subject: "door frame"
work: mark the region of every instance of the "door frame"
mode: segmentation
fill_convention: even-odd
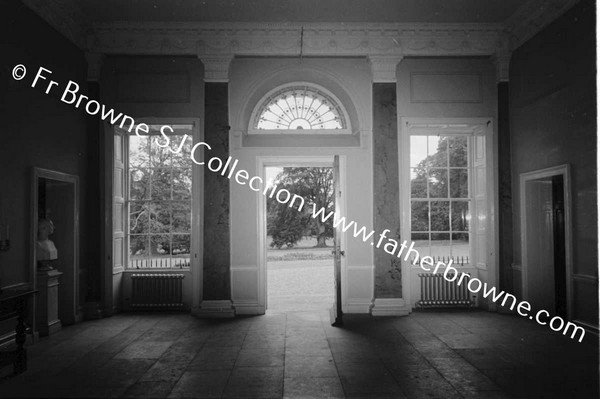
[[[529,300],[529,294],[528,290],[529,286],[527,258],[528,253],[527,232],[527,196],[526,187],[527,183],[537,180],[559,176],[563,176],[564,218],[565,216],[565,248],[567,305],[567,319],[573,319],[573,262],[572,239],[572,207],[571,188],[570,164],[564,164],[556,166],[524,173],[520,173],[520,215],[521,221],[520,225],[521,247],[522,285],[522,295],[524,300]]]
[[[31,197],[30,210],[31,222],[29,254],[30,256],[30,279],[33,283],[33,288],[38,290],[37,273],[37,260],[36,248],[38,225],[38,210],[39,204],[38,197],[39,193],[38,186],[39,179],[45,179],[63,183],[69,184],[74,205],[73,212],[72,238],[73,256],[72,264],[65,265],[63,275],[59,281],[63,291],[65,291],[69,299],[69,309],[61,309],[68,314],[67,324],[71,324],[81,321],[82,317],[80,310],[80,274],[79,221],[80,206],[79,199],[79,176],[58,171],[46,169],[38,167],[33,167],[31,174]],[[35,309],[37,309],[37,301],[43,300],[34,296],[33,305],[32,320],[33,328],[37,329]]]
[[[267,231],[267,227],[266,196],[259,192],[257,192],[258,199],[257,204],[258,229],[257,234],[257,240],[258,250],[257,261],[259,266],[258,275],[258,294],[259,304],[263,309],[267,310],[267,298],[268,294],[267,285],[267,245],[266,241]],[[261,179],[266,183],[266,175],[265,171],[266,167],[274,166],[283,167],[333,167],[334,163],[334,155],[314,156],[309,156],[295,155],[293,156],[257,156],[256,160],[257,164],[257,170]],[[339,155],[339,173],[340,179],[339,183],[343,195],[346,192],[346,155]],[[347,279],[345,278],[346,268],[346,259],[342,256],[341,263],[341,276],[342,308],[346,301],[347,295]],[[342,199],[340,202],[340,210],[343,216],[346,211],[346,196],[342,195]],[[340,245],[342,249],[347,248],[346,241],[346,234],[342,232],[340,239]]]

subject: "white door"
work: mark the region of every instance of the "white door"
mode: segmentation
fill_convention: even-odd
[[[334,228],[334,248],[333,252],[334,256],[334,284],[335,290],[334,299],[330,314],[330,321],[333,326],[338,326],[343,325],[343,320],[341,288],[341,258],[344,254],[344,252],[341,248],[341,233],[339,225],[338,228]],[[341,197],[342,193],[340,187],[339,160],[339,156],[335,154],[334,158],[333,171],[334,205],[335,215],[341,216]]]

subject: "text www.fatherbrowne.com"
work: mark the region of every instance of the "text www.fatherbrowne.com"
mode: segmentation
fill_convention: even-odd
[[[436,274],[443,269],[443,278],[450,282],[455,282],[459,286],[466,282],[468,290],[474,294],[480,293],[485,299],[489,298],[492,302],[497,303],[501,300],[500,305],[504,307],[508,305],[511,311],[515,309],[519,315],[534,320],[541,325],[548,325],[552,330],[567,335],[570,331],[572,340],[578,336],[581,343],[585,335],[585,329],[558,316],[550,318],[550,313],[543,309],[532,315],[530,302],[524,301],[517,302],[517,298],[513,295],[489,286],[477,278],[467,278],[468,274],[459,271],[452,266],[452,259],[446,264],[439,262],[435,263],[433,258],[429,256],[422,257],[414,247],[415,243],[408,244],[406,239],[401,243],[386,235],[391,231],[387,229],[377,235],[374,230],[369,231],[365,226],[360,227],[356,222],[350,221],[334,212],[328,212],[323,208],[317,209],[314,203],[311,216],[315,219],[319,218],[324,223],[332,218],[333,227],[346,233],[350,231],[354,238],[359,238],[364,242],[370,241],[371,245],[379,250],[383,244],[383,250],[390,255],[402,258],[406,263],[412,255],[413,266],[417,264],[425,271]],[[295,208],[301,213],[304,209],[305,203],[303,198],[284,189],[277,189],[277,185],[272,182],[264,182],[260,176],[251,177],[247,170],[237,169],[238,161],[229,156],[225,163],[219,157],[212,157],[206,162],[196,160],[196,151],[201,147],[212,149],[208,143],[199,142],[194,144],[191,153],[191,160],[198,165],[205,165],[211,171],[235,180],[240,185],[247,185],[252,190]],[[114,111],[80,93],[78,84],[70,80],[62,92],[60,100],[77,108],[81,106],[90,115],[100,114],[101,120],[108,120],[112,124],[116,124],[120,121],[120,127],[141,137],[141,134],[148,134],[148,126],[142,123],[136,124],[132,117]],[[53,72],[40,66],[33,80],[31,88],[42,81],[47,80],[45,94],[49,94],[53,88],[61,86],[57,82],[46,78]],[[25,65],[19,64],[13,68],[12,75],[15,80],[22,80],[27,73]],[[167,143],[169,139],[164,129],[172,130],[170,126],[162,126],[161,133]],[[188,136],[186,135],[179,146],[180,151]],[[166,147],[160,144],[156,141],[157,146]],[[377,243],[372,239],[377,236]]]
[[[347,221],[345,217],[332,211],[328,212],[322,206],[319,210],[313,202],[311,215],[313,219],[320,219],[322,223],[332,219],[333,227],[346,233],[350,232],[354,238],[359,238],[364,242],[370,241],[371,245],[379,250],[383,244],[383,249],[386,253],[401,258],[404,253],[404,261],[408,261],[412,255],[414,265],[418,264],[425,271],[436,274],[443,268],[443,276],[447,281],[454,282],[459,286],[464,283],[467,274],[454,268],[452,259],[446,264],[437,261],[434,268],[434,259],[429,256],[421,257],[412,241],[409,246],[406,239],[401,243],[394,239],[386,236],[391,230],[386,229],[376,236],[376,232],[358,224],[354,221]],[[585,329],[571,322],[567,322],[559,316],[555,316],[548,321],[550,314],[547,310],[541,310],[534,314],[528,313],[532,310],[530,302],[520,301],[517,305],[517,298],[513,295],[489,286],[477,278],[472,277],[466,279],[468,290],[474,294],[482,293],[483,298],[489,298],[492,302],[497,303],[501,300],[500,305],[509,307],[511,311],[515,309],[520,316],[527,317],[541,325],[547,325],[554,331],[561,331],[565,336],[569,331],[573,340],[579,333],[579,343],[584,339]],[[305,206],[304,198],[285,189],[278,189],[276,184],[264,184],[261,177],[257,176],[250,178],[250,174],[244,169],[235,170],[239,160],[233,160],[230,155],[225,162],[217,157],[210,158],[206,164],[209,170],[235,180],[240,185],[248,184],[249,188],[271,198],[275,198],[278,202],[296,210],[302,212]],[[204,146],[210,150],[210,145],[202,142],[195,144],[192,150],[191,157],[193,162],[199,165],[206,165],[196,160],[195,152],[198,147]],[[372,239],[377,236],[377,243]]]
[[[511,311],[515,309],[519,315],[536,321],[539,325],[547,325],[554,331],[561,332],[565,335],[570,332],[572,340],[578,336],[581,343],[585,335],[585,329],[571,322],[567,322],[562,318],[558,316],[549,319],[550,313],[543,309],[531,316],[531,304],[526,301],[520,301],[517,305],[517,297],[504,291],[500,291],[475,277],[466,279],[468,290],[474,294],[482,293],[483,298],[488,298],[495,303],[499,303],[503,307],[508,305]],[[386,229],[379,234],[378,243],[370,242],[378,249],[386,239],[387,241],[382,249],[389,254],[401,258],[404,253],[404,261],[408,261],[412,255],[414,265],[418,264],[425,271],[435,274],[442,269],[444,279],[450,282],[456,281],[457,286],[461,286],[468,275],[455,269],[451,258],[447,265],[442,262],[437,262],[434,268],[434,259],[429,256],[420,257],[419,253],[414,247],[415,243],[411,242],[408,246],[406,239],[401,243],[386,236],[391,230]],[[354,220],[347,223],[344,217],[340,217],[333,212],[325,215],[326,211],[322,208],[317,211],[314,203],[311,217],[315,218],[319,217],[324,222],[333,216],[333,222],[334,228],[339,228],[345,232],[353,227],[352,235],[356,238],[361,238],[364,243],[374,236],[375,232],[371,230],[367,235],[367,229],[363,225],[360,229]]]

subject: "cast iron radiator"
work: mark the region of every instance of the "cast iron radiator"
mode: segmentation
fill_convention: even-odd
[[[146,310],[166,310],[181,309],[184,307],[183,300],[183,284],[184,274],[166,274],[136,273],[131,275],[132,283],[132,293],[131,306],[133,309]]]
[[[421,290],[421,298],[416,305],[421,308],[450,307],[469,307],[473,305],[470,296],[470,292],[467,287],[469,281],[469,277],[464,277],[460,286],[455,283],[460,278],[460,274],[454,281],[449,281],[441,274],[421,273],[419,274]],[[449,273],[447,277],[452,280],[454,275]]]

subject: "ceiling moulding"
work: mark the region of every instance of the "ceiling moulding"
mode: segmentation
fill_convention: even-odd
[[[580,0],[527,0],[504,24],[492,24],[372,23],[219,23],[195,23],[119,22],[91,25],[77,2],[69,0],[22,0],[24,4],[82,50],[118,54],[193,54],[215,52],[219,54],[250,55],[300,55],[300,31],[304,26],[303,55],[351,56],[358,55],[402,55],[406,56],[433,55],[490,55],[494,53],[495,41],[502,31],[510,37],[510,51],[518,47],[576,4]]]
[[[507,19],[505,24],[511,40],[511,50],[516,49],[579,2],[579,0],[529,0],[519,7],[512,16]]]
[[[115,22],[95,25],[88,43],[91,51],[109,54],[192,54],[201,57],[208,55],[269,56],[367,56],[371,55],[422,56],[464,56],[493,54],[504,29],[502,24],[379,24],[357,23],[348,24],[316,23],[297,24],[223,23],[150,23]]]
[[[22,0],[22,2],[50,25],[74,44],[81,49],[85,50],[87,46],[87,34],[89,27],[84,14],[76,2],[65,0]]]

